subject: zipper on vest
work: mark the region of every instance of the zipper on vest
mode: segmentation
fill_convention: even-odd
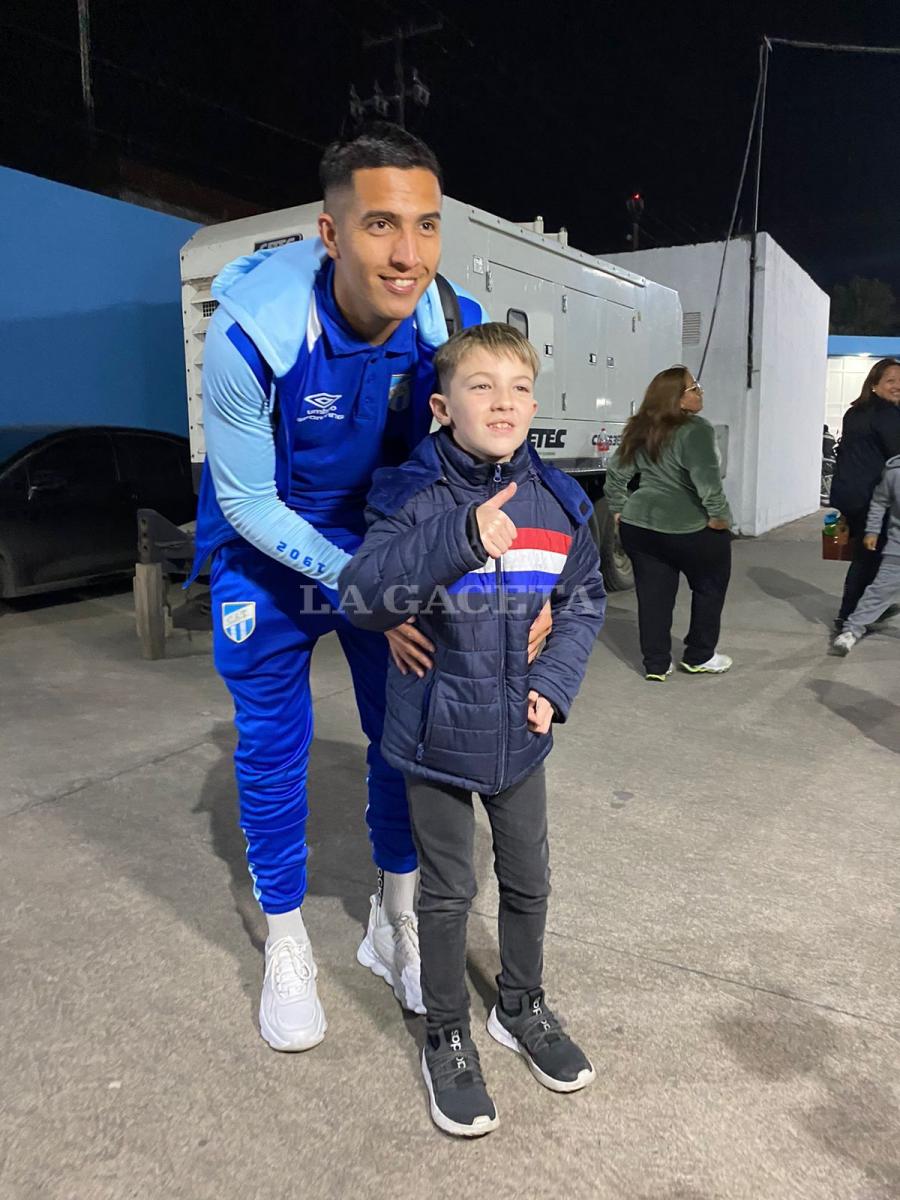
[[[425,755],[429,712],[432,693],[434,686],[434,676],[433,674],[424,691],[417,744],[415,754],[415,762],[420,763]]]
[[[505,595],[501,557],[495,560],[495,575],[497,594],[498,640],[499,654],[499,670],[498,687],[500,698],[500,731],[499,766],[494,795],[501,791],[507,768],[508,746],[508,702],[505,675],[506,642]],[[502,482],[501,464],[497,463],[494,470],[492,495],[501,489]]]

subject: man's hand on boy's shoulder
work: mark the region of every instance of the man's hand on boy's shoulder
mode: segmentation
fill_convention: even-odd
[[[533,689],[528,692],[528,705],[527,720],[529,731],[538,734],[545,734],[549,732],[554,713],[553,704]]]

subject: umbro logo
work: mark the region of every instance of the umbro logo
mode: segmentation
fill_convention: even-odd
[[[335,411],[338,402],[342,399],[342,394],[314,393],[303,398],[302,404],[306,407],[297,418],[298,423],[308,420],[344,419],[345,414]]]

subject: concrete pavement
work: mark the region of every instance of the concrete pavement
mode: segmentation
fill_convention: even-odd
[[[255,1029],[264,925],[252,898],[235,821],[230,700],[211,669],[207,637],[173,640],[165,662],[140,660],[127,593],[97,590],[79,599],[33,601],[0,609],[0,897],[0,1059],[3,1065],[0,1200],[70,1200],[391,1197],[548,1197],[644,1200],[886,1200],[900,1196],[900,671],[900,620],[867,639],[844,661],[825,654],[843,567],[818,559],[818,516],[735,547],[735,570],[721,642],[737,666],[719,679],[676,675],[664,685],[648,685],[638,673],[633,594],[616,594],[572,721],[559,733],[549,767],[553,884],[546,952],[548,997],[595,1060],[599,1077],[584,1093],[559,1097],[540,1088],[519,1060],[478,1031],[493,998],[496,905],[486,821],[478,819],[479,892],[469,930],[474,1024],[502,1128],[474,1144],[447,1139],[431,1126],[417,1062],[423,1022],[402,1015],[386,985],[355,964],[373,878],[363,824],[363,752],[348,675],[334,638],[319,645],[313,675],[318,735],[312,758],[311,893],[305,907],[330,1028],[324,1044],[306,1055],[276,1055]]]

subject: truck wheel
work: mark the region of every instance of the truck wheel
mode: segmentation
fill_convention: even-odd
[[[592,533],[600,555],[602,573],[605,586],[608,592],[628,590],[634,587],[633,567],[621,544],[617,526],[604,498],[600,498],[595,503],[591,523]]]

